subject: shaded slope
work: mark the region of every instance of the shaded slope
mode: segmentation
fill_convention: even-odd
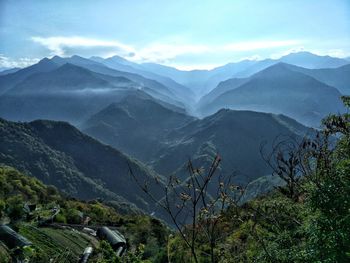
[[[131,95],[118,102],[110,105],[91,117],[90,119],[81,125],[82,129],[87,133],[115,147],[144,161],[148,161],[152,158],[152,154],[158,147],[168,132],[175,128],[180,127],[193,120],[193,118],[165,107],[149,96],[141,96]]]
[[[241,183],[246,183],[256,178],[271,173],[270,169],[260,155],[260,147],[262,143],[267,143],[266,147],[270,147],[272,142],[279,136],[290,136],[296,138],[303,136],[311,131],[302,125],[291,119],[282,115],[277,115],[246,111],[221,110],[215,114],[201,120],[197,120],[182,128],[177,129],[168,135],[168,139],[171,143],[158,152],[159,160],[156,160],[153,164],[154,169],[163,174],[174,172],[182,177],[187,175],[185,164],[189,157],[194,158],[196,165],[207,167],[213,159],[211,159],[217,152],[222,156],[221,172],[227,175],[239,171],[235,180]]]
[[[0,119],[0,163],[12,166],[24,172],[37,177],[45,183],[54,185],[63,191],[76,197],[87,199],[101,197],[108,200],[115,200],[121,203],[133,203],[147,210],[147,205],[140,190],[129,176],[127,162],[130,163],[136,174],[146,178],[153,174],[140,163],[136,162],[120,152],[95,140],[79,131],[68,123],[48,121],[36,121],[29,123],[20,123],[10,122]]]

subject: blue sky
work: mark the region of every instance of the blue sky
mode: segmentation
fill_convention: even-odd
[[[49,0],[45,1],[17,0],[0,0],[0,67],[25,66],[35,62],[39,59],[55,55],[66,56],[76,54],[88,57],[95,55],[104,57],[119,55],[137,62],[156,62],[184,69],[201,68],[209,68],[230,62],[247,58],[256,59],[281,56],[292,51],[306,50],[322,55],[329,55],[341,57],[350,56],[350,0],[214,0],[210,1],[184,0],[141,0],[81,1]]]

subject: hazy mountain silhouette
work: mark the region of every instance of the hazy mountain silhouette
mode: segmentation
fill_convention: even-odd
[[[66,58],[55,56],[52,60],[58,64],[63,65],[61,64],[69,63],[89,69],[91,71],[105,75],[115,77],[124,77],[134,82],[139,84],[140,87],[148,90],[151,95],[157,98],[180,107],[184,108],[185,106],[169,88],[155,80],[147,78],[137,74],[128,72],[121,71],[110,68],[105,65],[101,63],[78,56],[74,56]]]
[[[222,108],[226,108],[261,111],[287,115],[308,125],[318,126],[321,119],[330,113],[336,113],[344,110],[340,99],[341,95],[338,90],[323,83],[307,75],[291,70],[287,64],[279,63],[268,68],[256,74],[243,84],[222,94],[207,104],[201,105],[200,111],[206,115],[213,113]]]
[[[231,63],[209,70],[199,70],[183,71],[170,67],[153,63],[149,63],[141,64],[143,68],[157,74],[167,76],[184,85],[191,88],[199,97],[209,92],[217,86],[220,82],[234,77],[239,78],[243,78],[248,77],[268,67],[277,63],[282,62],[291,64],[307,68],[334,68],[348,64],[348,61],[341,59],[328,56],[320,56],[307,52],[294,52],[296,53],[291,53],[278,59],[267,59],[258,61],[254,60],[244,60],[239,62]]]
[[[131,62],[121,57],[117,56],[115,56],[108,58],[104,59],[99,57],[92,57],[91,59],[95,61],[99,62],[111,68],[121,71],[133,73],[140,75],[147,78],[155,80],[167,87],[176,95],[176,98],[185,104],[189,107],[193,104],[194,100],[193,101],[194,95],[191,89],[180,84],[168,77],[166,77],[147,71],[140,65],[136,63]]]
[[[337,68],[311,69],[308,69],[291,65],[290,64],[290,69],[300,72],[313,77],[314,78],[326,84],[334,87],[338,89],[342,94],[346,95],[350,95],[350,64],[348,64]]]
[[[12,73],[14,73],[20,70],[21,68],[16,67],[14,68],[6,68],[0,69],[0,76],[5,75]]]
[[[18,83],[4,93],[0,98],[0,112],[1,116],[7,119],[18,120],[32,120],[40,118],[69,121],[76,124],[82,121],[111,103],[117,102],[129,94],[138,92],[139,93],[147,92],[155,97],[162,97],[161,95],[157,96],[156,92],[150,88],[141,87],[138,83],[132,81],[123,76],[114,76],[106,75],[94,72],[82,67],[67,63],[60,65],[61,58],[55,56],[57,63],[50,60],[44,60],[38,64],[45,63],[49,65],[54,69],[48,72],[38,72],[42,68],[36,65],[24,72],[27,76],[27,72],[36,72],[23,79],[22,75],[18,72],[13,74],[12,80]],[[183,109],[165,102],[164,101],[163,105],[183,113]],[[7,80],[9,75],[2,76]]]

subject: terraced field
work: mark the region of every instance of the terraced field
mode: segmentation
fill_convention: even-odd
[[[40,255],[45,255],[48,263],[52,258],[54,262],[72,262],[76,263],[79,259],[86,246],[91,245],[95,246],[97,243],[96,239],[84,233],[75,230],[67,229],[39,228],[29,225],[22,225],[19,230],[20,234],[21,234],[30,240],[33,244],[34,249],[40,251]]]

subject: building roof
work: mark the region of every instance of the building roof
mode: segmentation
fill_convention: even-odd
[[[0,239],[7,247],[11,249],[17,247],[23,247],[32,245],[32,243],[27,239],[18,233],[13,230],[13,229],[6,225],[0,225]]]
[[[123,235],[116,230],[112,230],[107,227],[102,227],[97,230],[97,235],[106,239],[110,242],[109,243],[113,245],[122,243],[126,244],[126,241]]]

